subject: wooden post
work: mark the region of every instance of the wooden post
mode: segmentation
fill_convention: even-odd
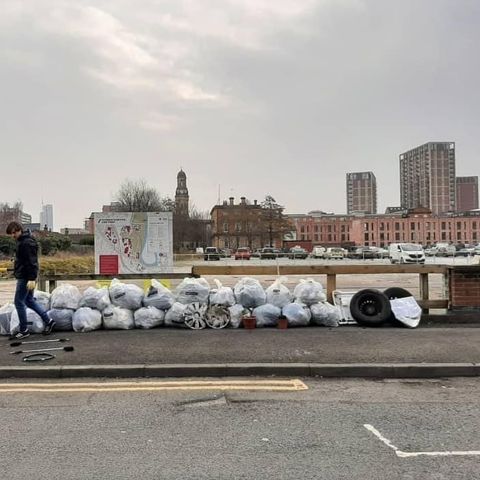
[[[333,291],[336,290],[336,274],[332,273],[328,273],[330,274],[327,274],[327,301],[331,303],[333,303]]]
[[[41,291],[46,291],[46,282],[44,278],[43,277],[39,277],[38,282],[38,289]]]
[[[419,291],[421,300],[428,300],[429,298],[429,282],[428,273],[420,273],[419,276]],[[429,313],[429,309],[427,308],[423,308],[422,311],[423,313],[427,314]]]
[[[49,283],[49,293],[52,293],[54,289],[55,289],[57,285],[55,284],[57,283],[56,280],[51,280],[50,278]]]

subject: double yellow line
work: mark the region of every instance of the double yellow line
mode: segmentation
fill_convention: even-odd
[[[185,381],[181,380],[175,381],[102,382],[62,383],[6,383],[0,384],[0,394],[5,393],[77,393],[84,392],[88,393],[95,392],[137,392],[160,391],[193,390],[236,391],[240,390],[249,391],[276,391],[283,392],[308,390],[307,385],[297,378],[289,380],[231,380]]]

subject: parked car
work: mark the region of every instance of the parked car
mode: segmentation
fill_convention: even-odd
[[[344,249],[339,247],[328,247],[325,253],[325,258],[330,259],[343,259],[345,254]]]
[[[306,259],[308,256],[308,252],[303,248],[299,246],[295,246],[290,249],[288,256],[288,258],[293,259]]]
[[[326,248],[321,246],[314,246],[312,251],[311,256],[314,258],[324,258],[325,256]]]
[[[257,249],[252,252],[251,253],[251,257],[254,257],[258,258],[260,257],[260,253],[262,249]]]
[[[277,255],[274,248],[269,247],[265,247],[261,249],[259,257],[261,259],[276,259],[277,257]]]
[[[360,247],[355,250],[355,251],[350,253],[350,258],[361,259],[373,259],[380,258],[380,254],[378,250],[374,247],[370,247],[366,246],[364,247]]]
[[[402,264],[407,263],[416,263],[425,264],[425,256],[422,244],[421,245],[409,243],[393,243],[389,245],[390,258],[391,264],[398,263]]]
[[[234,255],[235,260],[250,260],[251,256],[251,253],[249,248],[247,247],[241,247],[239,248],[238,248]]]
[[[204,254],[204,260],[207,261],[220,260],[221,254],[217,247],[206,247]]]

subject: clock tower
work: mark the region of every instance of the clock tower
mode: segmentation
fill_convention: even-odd
[[[177,175],[177,186],[175,196],[175,212],[178,216],[189,217],[189,196],[187,187],[186,182],[186,176],[185,172],[181,169]]]

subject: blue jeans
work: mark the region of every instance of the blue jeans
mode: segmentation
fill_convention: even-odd
[[[33,296],[33,290],[27,290],[27,284],[28,280],[24,279],[17,279],[14,302],[19,319],[20,326],[19,328],[21,332],[25,332],[28,329],[26,307],[27,307],[36,312],[42,319],[46,325],[50,320],[47,313],[35,300]]]

